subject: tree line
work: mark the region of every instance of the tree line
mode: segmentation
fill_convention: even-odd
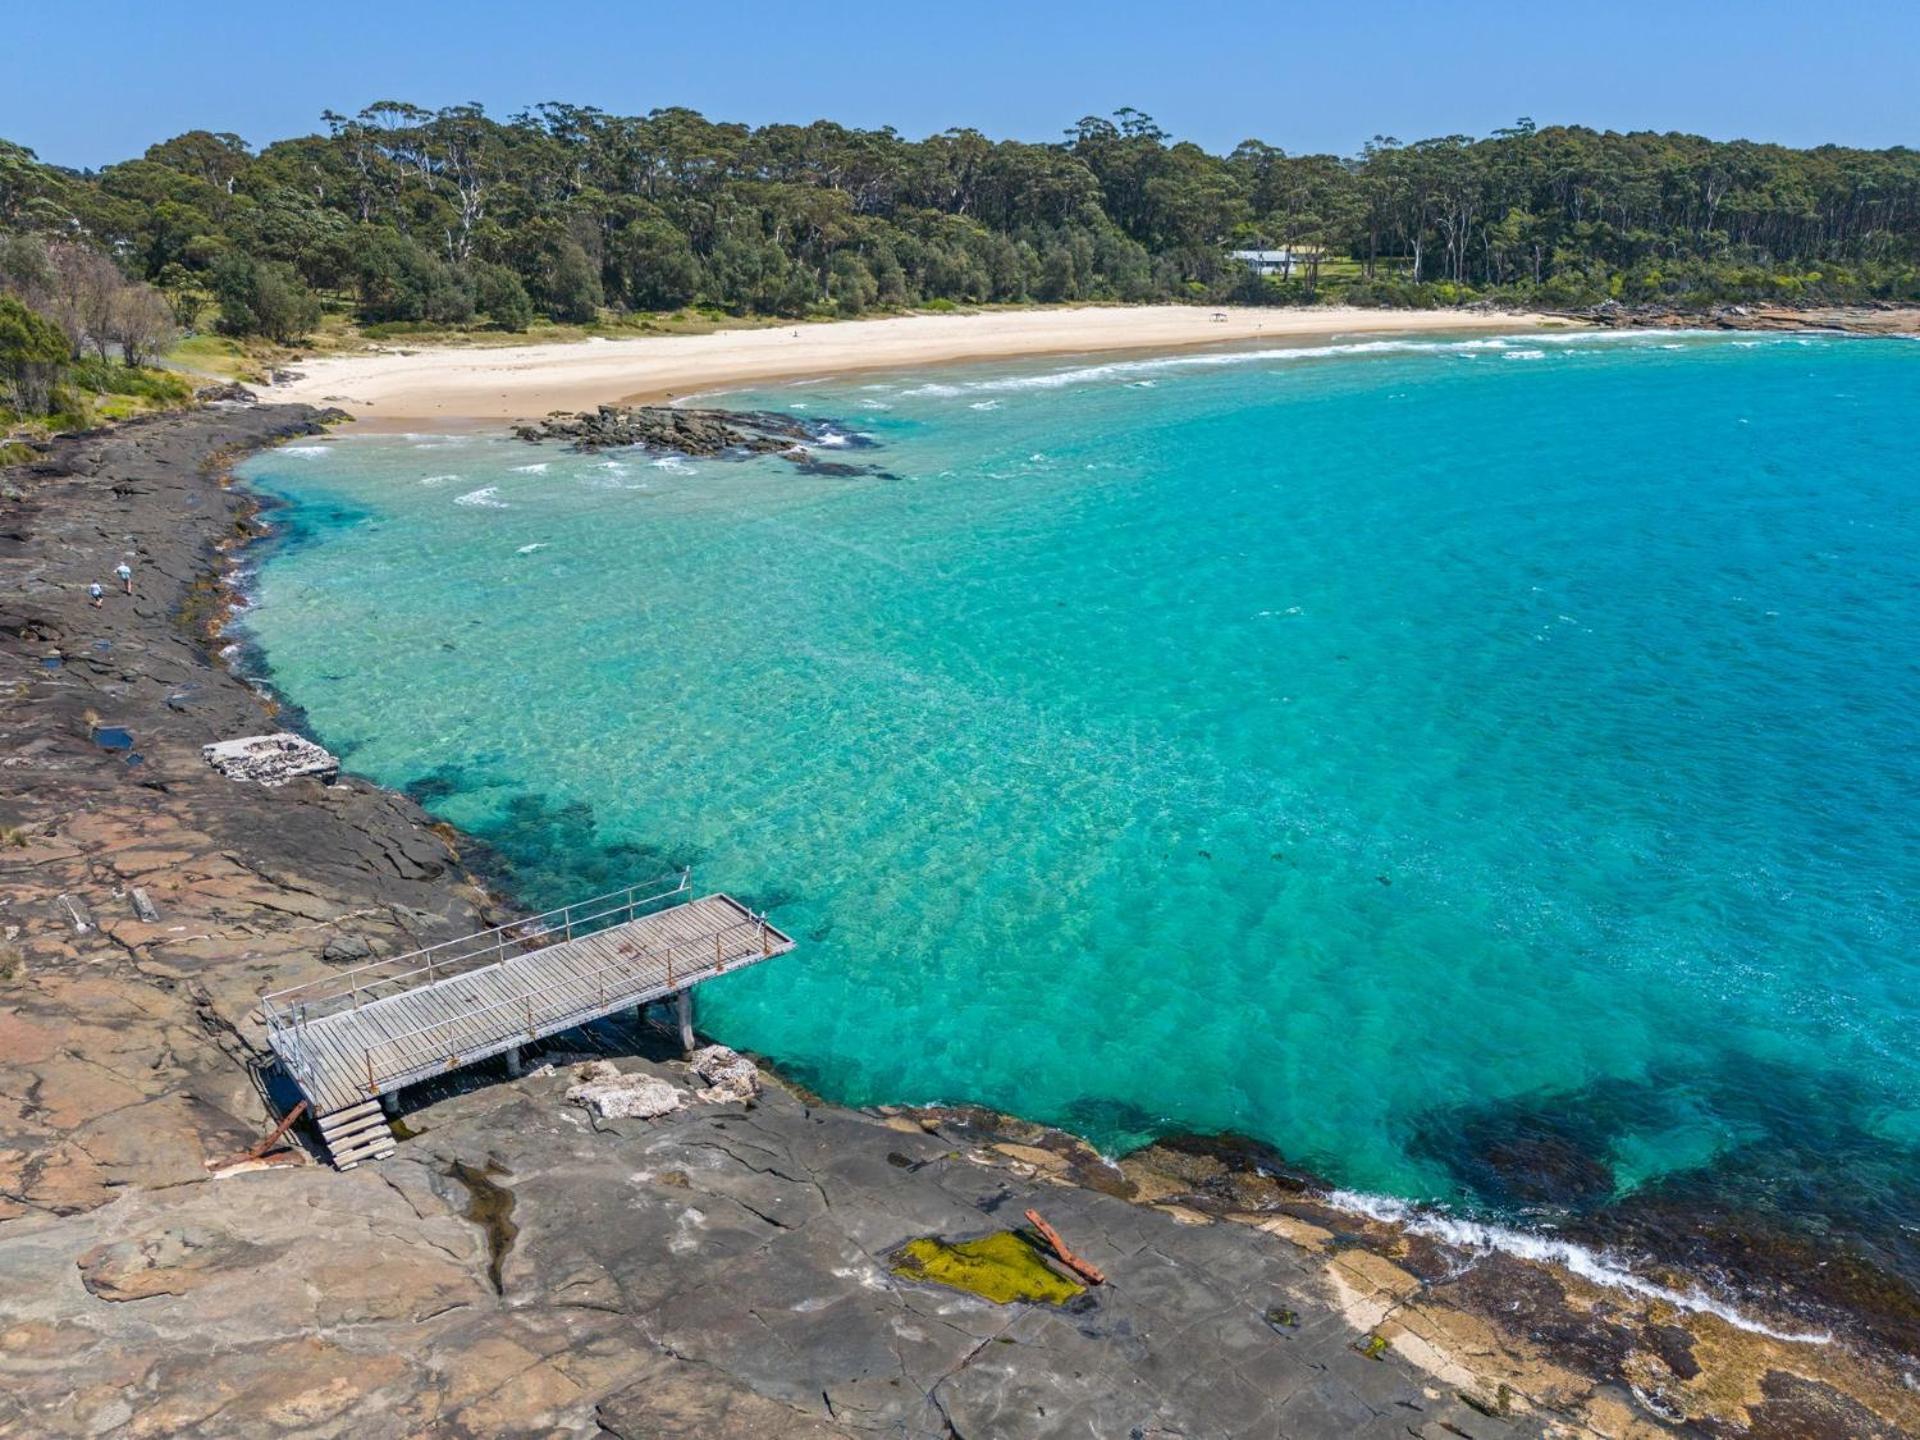
[[[43,415],[62,408],[61,383],[83,369],[92,389],[146,394],[154,388],[136,376],[140,368],[159,359],[180,333],[171,307],[156,288],[132,276],[110,255],[80,239],[0,231],[0,400],[22,415]],[[72,405],[73,418],[85,420],[85,405]],[[179,387],[160,387],[166,394]]]
[[[433,110],[384,100],[350,115],[326,113],[323,131],[253,149],[235,135],[195,131],[151,146],[141,158],[85,173],[44,166],[23,148],[0,141],[0,229],[13,235],[0,286],[57,323],[76,348],[115,335],[102,316],[62,319],[79,301],[33,277],[73,269],[72,246],[103,256],[138,296],[160,296],[171,324],[290,341],[308,333],[325,307],[347,310],[363,325],[527,325],[705,305],[733,314],[806,315],[953,303],[1183,299],[1436,305],[1482,297],[1565,307],[1612,299],[1690,303],[1754,299],[1920,299],[1920,152],[1813,148],[1520,123],[1484,138],[1374,139],[1356,156],[1296,155],[1252,139],[1223,156],[1174,138],[1136,110],[1083,119],[1054,144],[994,140],[967,128],[919,139],[826,123],[746,127],[672,107],[633,117],[553,103],[498,121],[473,104]],[[1230,257],[1246,246],[1288,252],[1281,273],[1262,278]]]

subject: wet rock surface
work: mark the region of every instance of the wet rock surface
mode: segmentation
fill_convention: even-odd
[[[1765,1341],[1714,1319],[1635,1301],[1535,1262],[1457,1251],[1335,1208],[1307,1175],[1223,1141],[1169,1141],[1115,1163],[1064,1133],[971,1109],[856,1112],[823,1105],[715,1052],[690,1072],[648,1027],[609,1022],[547,1044],[523,1080],[485,1066],[408,1094],[394,1158],[341,1174],[318,1164],[208,1172],[266,1130],[257,992],[468,931],[499,917],[444,833],[411,801],[356,781],[237,785],[207,767],[201,745],[273,729],[263,697],[208,657],[204,629],[222,613],[221,550],[251,537],[250,504],[207,472],[223,453],[313,431],[323,417],[298,406],[212,409],[62,442],[5,479],[24,498],[0,506],[0,1114],[0,1436],[647,1437],[1363,1436],[1655,1435],[1686,1422],[1696,1434],[1895,1433],[1915,1422],[1915,1390],[1878,1356]],[[1035,1207],[1109,1282],[1063,1304],[995,1301],[892,1272],[888,1258],[923,1236],[958,1242],[1006,1230]],[[567,1100],[590,1055],[683,1099],[734,1085],[734,1094],[648,1119],[597,1115]],[[127,557],[137,590],[92,610],[84,589]],[[92,738],[102,716],[135,735],[142,764]]]

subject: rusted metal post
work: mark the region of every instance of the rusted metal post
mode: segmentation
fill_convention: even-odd
[[[1024,1213],[1062,1263],[1092,1285],[1098,1286],[1105,1283],[1105,1277],[1102,1271],[1073,1252],[1054,1228],[1033,1209],[1029,1209]]]
[[[309,1101],[302,1099],[292,1107],[271,1131],[244,1154],[246,1159],[257,1159],[266,1154],[287,1131],[309,1108]]]
[[[374,1076],[374,1072],[371,1054],[371,1047],[366,1047],[363,1051],[367,1072],[367,1083],[369,1094],[377,1094],[377,1087]]]

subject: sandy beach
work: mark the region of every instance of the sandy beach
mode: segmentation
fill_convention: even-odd
[[[1285,345],[1367,334],[1476,330],[1510,331],[1566,321],[1530,315],[1363,309],[1348,307],[1302,309],[1154,306],[1146,307],[1070,307],[963,315],[925,315],[673,336],[465,349],[391,349],[316,358],[296,365],[299,378],[270,388],[270,399],[338,406],[372,429],[391,430],[525,419],[617,401],[650,402],[773,380],[998,359],[1270,341]]]

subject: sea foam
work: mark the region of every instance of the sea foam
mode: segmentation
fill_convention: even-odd
[[[1330,1204],[1467,1251],[1500,1251],[1522,1259],[1557,1265],[1593,1283],[1694,1312],[1712,1313],[1737,1328],[1786,1342],[1826,1344],[1833,1338],[1829,1333],[1784,1331],[1756,1320],[1697,1286],[1683,1291],[1644,1278],[1614,1257],[1550,1234],[1464,1219],[1390,1197],[1337,1189],[1326,1196]]]
[[[905,395],[941,398],[971,393],[1010,392],[1054,389],[1102,382],[1143,383],[1133,378],[1168,371],[1298,363],[1306,361],[1397,354],[1470,354],[1511,351],[1521,358],[1538,358],[1538,352],[1526,347],[1636,342],[1652,348],[1662,339],[1678,335],[1713,336],[1717,331],[1588,331],[1505,335],[1446,340],[1391,338],[1227,351],[1207,351],[1101,363],[1039,373],[995,377],[957,383],[929,382],[901,392]]]

